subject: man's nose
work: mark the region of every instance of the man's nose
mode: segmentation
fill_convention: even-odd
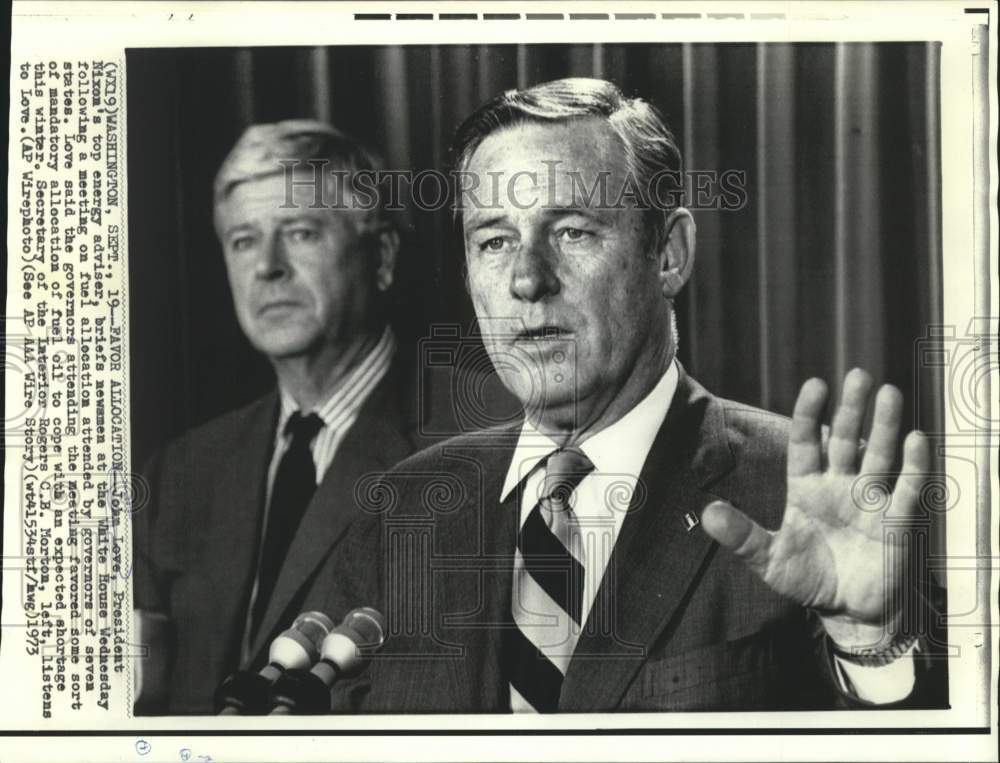
[[[278,233],[269,237],[260,251],[256,263],[256,277],[265,280],[278,280],[286,276],[289,271],[287,256],[282,238]]]
[[[559,293],[561,285],[554,268],[555,253],[546,241],[523,241],[514,263],[511,278],[511,292],[518,299],[534,302]]]

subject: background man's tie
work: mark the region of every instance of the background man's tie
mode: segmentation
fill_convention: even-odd
[[[273,485],[259,571],[257,593],[253,607],[251,637],[255,634],[265,611],[289,547],[316,488],[316,470],[310,447],[312,441],[324,425],[323,420],[314,413],[304,417],[297,410],[288,418],[284,432],[291,435],[291,444],[282,457]]]
[[[511,690],[511,708],[516,712],[552,712],[557,709],[563,680],[582,625],[585,568],[580,535],[570,505],[572,494],[582,479],[595,468],[582,451],[570,448],[557,451],[547,458],[541,495],[519,532],[514,564],[511,609],[516,627],[505,632],[504,661]]]

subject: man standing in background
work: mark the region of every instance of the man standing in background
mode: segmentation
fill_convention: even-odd
[[[146,468],[151,498],[134,516],[134,605],[150,657],[138,661],[142,677],[137,713],[211,713],[214,688],[229,673],[264,654],[273,634],[296,615],[322,564],[329,558],[357,512],[352,491],[361,475],[386,469],[418,448],[415,385],[408,376],[386,318],[385,297],[392,284],[399,239],[380,205],[329,203],[347,193],[354,173],[374,171],[376,163],[366,149],[328,124],[297,120],[248,127],[223,163],[214,183],[215,227],[222,247],[238,323],[254,348],[267,357],[277,377],[277,389],[249,405],[208,422],[165,446]]]

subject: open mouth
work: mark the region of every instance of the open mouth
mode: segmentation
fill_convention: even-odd
[[[299,303],[293,300],[276,300],[263,304],[258,310],[258,314],[262,315],[274,311],[280,311],[293,309],[299,306]]]
[[[541,326],[522,330],[515,336],[515,341],[551,341],[565,339],[571,336],[572,332],[562,326],[548,324]]]

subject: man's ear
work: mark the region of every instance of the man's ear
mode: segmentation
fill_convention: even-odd
[[[400,243],[398,232],[392,228],[384,228],[377,233],[375,252],[377,257],[376,266],[376,283],[380,292],[387,292],[393,283],[395,265]]]
[[[696,226],[690,213],[687,209],[680,207],[673,211],[669,216],[666,223],[667,237],[659,253],[660,267],[660,279],[662,294],[668,299],[675,299],[688,280],[693,270],[695,255]]]

